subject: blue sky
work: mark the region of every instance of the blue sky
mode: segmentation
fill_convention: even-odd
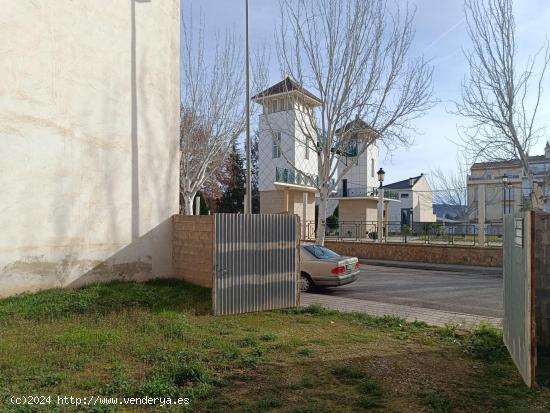
[[[410,0],[410,4],[417,6],[415,24],[416,34],[412,54],[425,54],[434,66],[434,96],[441,102],[422,118],[416,121],[415,125],[421,133],[416,136],[412,145],[389,154],[381,153],[380,165],[386,170],[386,180],[391,182],[431,171],[432,167],[440,166],[444,169],[453,169],[457,152],[454,142],[458,141],[457,125],[465,124],[466,120],[448,113],[454,106],[451,101],[460,99],[460,84],[468,70],[462,50],[469,47],[463,15],[463,0]],[[550,34],[550,0],[516,0],[515,7],[517,38],[520,62],[524,62],[528,55],[534,54]],[[191,11],[194,15],[202,12],[208,34],[229,27],[244,37],[244,0],[182,0],[184,13]],[[269,63],[271,83],[279,81],[279,71],[273,39],[279,15],[278,0],[250,0],[250,34],[252,45],[271,44],[272,56]],[[549,72],[544,83],[545,90],[538,119],[538,125],[550,127],[550,76]],[[544,138],[537,145],[531,154],[542,154],[545,142]],[[206,39],[207,44],[213,44],[213,35]],[[550,139],[550,128],[546,134]]]

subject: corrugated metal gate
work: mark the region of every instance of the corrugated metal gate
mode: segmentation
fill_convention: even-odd
[[[531,212],[520,212],[512,215],[505,216],[505,230],[503,264],[504,286],[504,308],[503,331],[504,341],[523,379],[528,386],[535,385],[536,349],[534,299],[534,292],[532,244],[532,217]]]
[[[215,315],[225,315],[292,307],[299,305],[299,251],[300,231],[299,218],[294,215],[279,214],[275,215],[267,214],[216,214],[214,220],[214,253],[213,310]]]

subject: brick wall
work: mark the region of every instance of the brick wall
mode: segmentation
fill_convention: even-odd
[[[537,343],[540,348],[544,349],[547,358],[550,354],[550,213],[537,212],[533,214],[534,224],[534,260],[535,292],[535,296],[537,335]]]
[[[458,264],[497,267],[502,267],[502,248],[492,247],[457,246],[425,244],[384,243],[338,242],[326,241],[325,245],[329,248],[343,255],[356,256],[360,258],[399,261],[423,262],[445,264]]]
[[[213,240],[214,216],[195,216],[175,215],[172,217],[173,223],[173,252],[172,256],[174,272],[174,276],[191,283],[205,287],[212,288],[213,276]]]

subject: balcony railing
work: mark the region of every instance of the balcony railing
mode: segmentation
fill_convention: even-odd
[[[275,173],[275,182],[286,183],[290,184],[297,185],[313,186],[310,179],[307,179],[302,173],[295,171],[291,169],[277,167]],[[314,175],[313,179],[316,184],[318,184],[319,180],[318,176]]]
[[[341,186],[333,196],[336,197],[377,197],[379,188],[375,187],[348,187],[346,192]],[[388,190],[384,190],[384,198],[393,199],[399,199],[399,193],[394,191]]]
[[[286,183],[295,185],[299,185],[311,187],[317,187],[321,184],[318,175],[311,175],[308,179],[303,174],[292,169],[287,168],[283,168],[277,167],[275,173],[275,182],[280,183]],[[336,182],[334,179],[330,179],[330,186],[335,186]],[[311,180],[313,180],[313,185]]]

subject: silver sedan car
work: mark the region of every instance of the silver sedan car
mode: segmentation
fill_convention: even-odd
[[[315,287],[334,287],[348,284],[356,280],[360,272],[360,266],[358,258],[342,256],[331,250],[323,246],[310,243],[302,243],[301,248],[300,264],[301,278],[301,291],[306,292]]]

